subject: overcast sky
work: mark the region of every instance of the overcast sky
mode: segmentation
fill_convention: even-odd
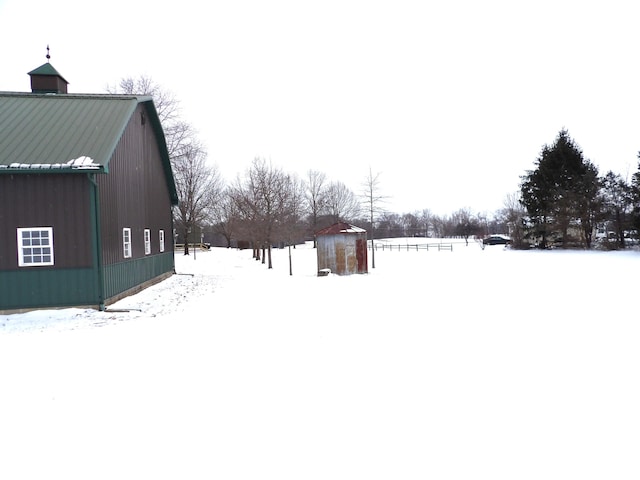
[[[75,0],[59,2],[0,0],[1,91],[29,91],[28,72],[46,62],[46,45],[51,47],[51,64],[68,80],[70,93],[101,93],[124,77],[146,75],[178,98],[184,119],[195,127],[212,160],[228,180],[245,171],[254,157],[263,157],[286,171],[304,176],[309,169],[320,170],[359,193],[370,168],[380,178],[381,192],[389,197],[387,208],[400,214],[427,208],[444,215],[462,208],[491,213],[502,207],[506,196],[517,191],[521,176],[533,167],[543,145],[552,143],[563,126],[603,175],[608,169],[626,176],[637,171],[637,154],[640,149],[639,7],[633,1],[486,1],[326,0],[321,2],[295,1],[181,1],[113,0],[104,4]]]

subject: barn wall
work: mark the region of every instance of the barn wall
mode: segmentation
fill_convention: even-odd
[[[53,227],[55,266],[49,268],[75,268],[92,266],[90,235],[89,181],[85,174],[27,174],[13,175],[1,174],[0,179],[0,252],[0,271],[24,269],[18,267],[16,227],[38,227],[42,226]]]
[[[170,197],[154,130],[148,120],[144,105],[139,105],[130,120],[109,164],[109,173],[99,177],[100,226],[102,245],[102,259],[104,270],[105,297],[107,298],[129,289],[134,285],[151,279],[160,274],[173,271],[173,232]],[[123,228],[130,228],[132,240],[132,258],[124,259],[122,240]],[[150,229],[151,255],[146,255],[144,249],[144,229]],[[165,231],[165,251],[160,253],[159,230]]]
[[[70,174],[0,174],[0,265],[0,310],[97,304],[99,291],[97,266],[93,256],[90,203],[89,198],[89,179],[85,173]],[[17,229],[21,227],[53,227],[54,266],[18,267]]]
[[[109,173],[100,177],[98,182],[99,188],[103,259],[104,264],[108,265],[124,261],[122,246],[122,228],[132,228],[132,259],[145,257],[143,233],[145,228],[151,229],[152,254],[159,254],[158,230],[165,229],[165,252],[173,249],[171,209],[169,193],[153,128],[147,120],[144,106],[140,104],[132,117],[109,163]]]

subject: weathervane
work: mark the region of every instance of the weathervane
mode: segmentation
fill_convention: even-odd
[[[47,62],[51,61],[50,60],[50,52],[49,54],[50,48],[49,50],[49,46],[48,44],[46,48],[47,50],[47,56],[46,54]]]

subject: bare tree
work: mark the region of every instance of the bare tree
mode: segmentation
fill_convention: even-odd
[[[447,220],[443,217],[438,215],[434,215],[430,217],[430,222],[434,238],[435,237],[440,238],[444,238],[447,234]]]
[[[399,214],[390,212],[382,212],[377,217],[377,225],[378,223],[377,231],[379,235],[385,238],[395,238],[404,236],[404,228],[402,222],[402,218]]]
[[[313,233],[313,245],[315,249],[317,247],[315,233],[318,228],[318,221],[320,216],[326,207],[326,199],[325,190],[326,174],[313,170],[309,170],[307,174],[306,189],[306,199],[310,222]]]
[[[236,203],[234,202],[231,189],[227,188],[222,193],[218,202],[212,205],[211,215],[213,226],[213,231],[218,234],[224,237],[228,248],[230,247],[233,239],[237,239],[237,235],[240,228],[240,215]]]
[[[238,176],[234,184],[228,188],[228,194],[232,205],[230,208],[237,216],[237,233],[239,241],[249,241],[253,252],[253,256],[256,260],[260,260],[261,233],[259,230],[259,211],[257,207],[257,194],[250,181],[249,173],[247,172],[244,179]]]
[[[468,238],[473,235],[477,235],[480,230],[480,224],[476,216],[467,208],[463,208],[452,214],[452,220],[454,227],[454,231],[455,235],[464,238],[466,246],[468,246]]]
[[[329,184],[326,191],[326,206],[328,215],[331,217],[333,222],[347,221],[356,218],[360,215],[361,209],[360,203],[354,193],[342,182],[336,181]]]
[[[429,237],[430,228],[432,224],[433,215],[429,209],[424,209],[419,213],[420,223],[423,225],[424,229],[424,235],[425,237]]]
[[[122,78],[117,86],[107,86],[106,91],[111,94],[150,96],[153,98],[154,104],[160,120],[163,126],[179,121],[179,103],[174,94],[163,88],[149,77],[142,75],[136,78],[132,77]]]
[[[375,268],[374,232],[376,216],[382,212],[381,204],[388,198],[380,194],[380,173],[378,173],[374,176],[370,167],[368,174],[363,185],[362,199],[369,217],[369,236],[371,243],[371,248],[372,268]]]
[[[148,96],[152,97],[155,108],[163,128],[169,157],[173,163],[183,145],[190,143],[194,137],[194,133],[192,127],[185,122],[181,121],[179,103],[174,94],[164,89],[149,77],[143,75],[137,78],[129,77],[121,79],[117,86],[107,87],[107,92],[113,94],[135,95]]]
[[[263,249],[262,260],[265,264],[265,252],[268,257],[268,268],[272,268],[271,246],[276,241],[285,241],[290,234],[292,219],[301,208],[301,201],[302,195],[299,187],[292,188],[292,178],[262,159],[256,158],[246,173],[244,178],[239,178],[233,188],[232,196],[241,218],[243,226],[243,231],[254,244],[254,258],[259,259],[259,249]]]
[[[406,213],[402,215],[402,222],[405,236],[420,236],[420,219],[417,212],[413,213]]]
[[[503,203],[504,207],[499,213],[500,216],[508,228],[508,234],[512,240],[512,246],[515,248],[526,248],[525,239],[524,220],[527,214],[526,210],[521,202],[521,195],[519,191],[506,196]]]
[[[287,245],[289,257],[289,274],[293,275],[292,258],[292,254],[291,250],[304,234],[305,226],[302,221],[305,208],[306,198],[305,200],[306,187],[305,183],[294,175],[285,177],[286,187],[283,192],[286,196],[282,203],[283,207],[280,231],[278,234]]]
[[[196,229],[212,218],[212,206],[220,199],[223,188],[223,182],[217,169],[207,165],[207,156],[203,147],[193,142],[181,148],[181,153],[173,165],[175,179],[178,196],[180,200],[178,205],[174,210],[174,216],[176,228],[180,229],[185,245],[184,254],[189,255],[189,233],[196,234]]]
[[[278,236],[289,245],[293,245],[303,237],[305,230],[303,219],[305,213],[306,201],[306,187],[305,182],[295,175],[286,175],[285,182],[285,188],[283,192],[286,196],[282,203],[283,207],[282,216],[282,230]]]

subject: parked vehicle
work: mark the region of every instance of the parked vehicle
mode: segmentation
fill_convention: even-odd
[[[507,236],[503,235],[491,235],[483,239],[483,245],[506,245],[511,243],[511,238]]]

